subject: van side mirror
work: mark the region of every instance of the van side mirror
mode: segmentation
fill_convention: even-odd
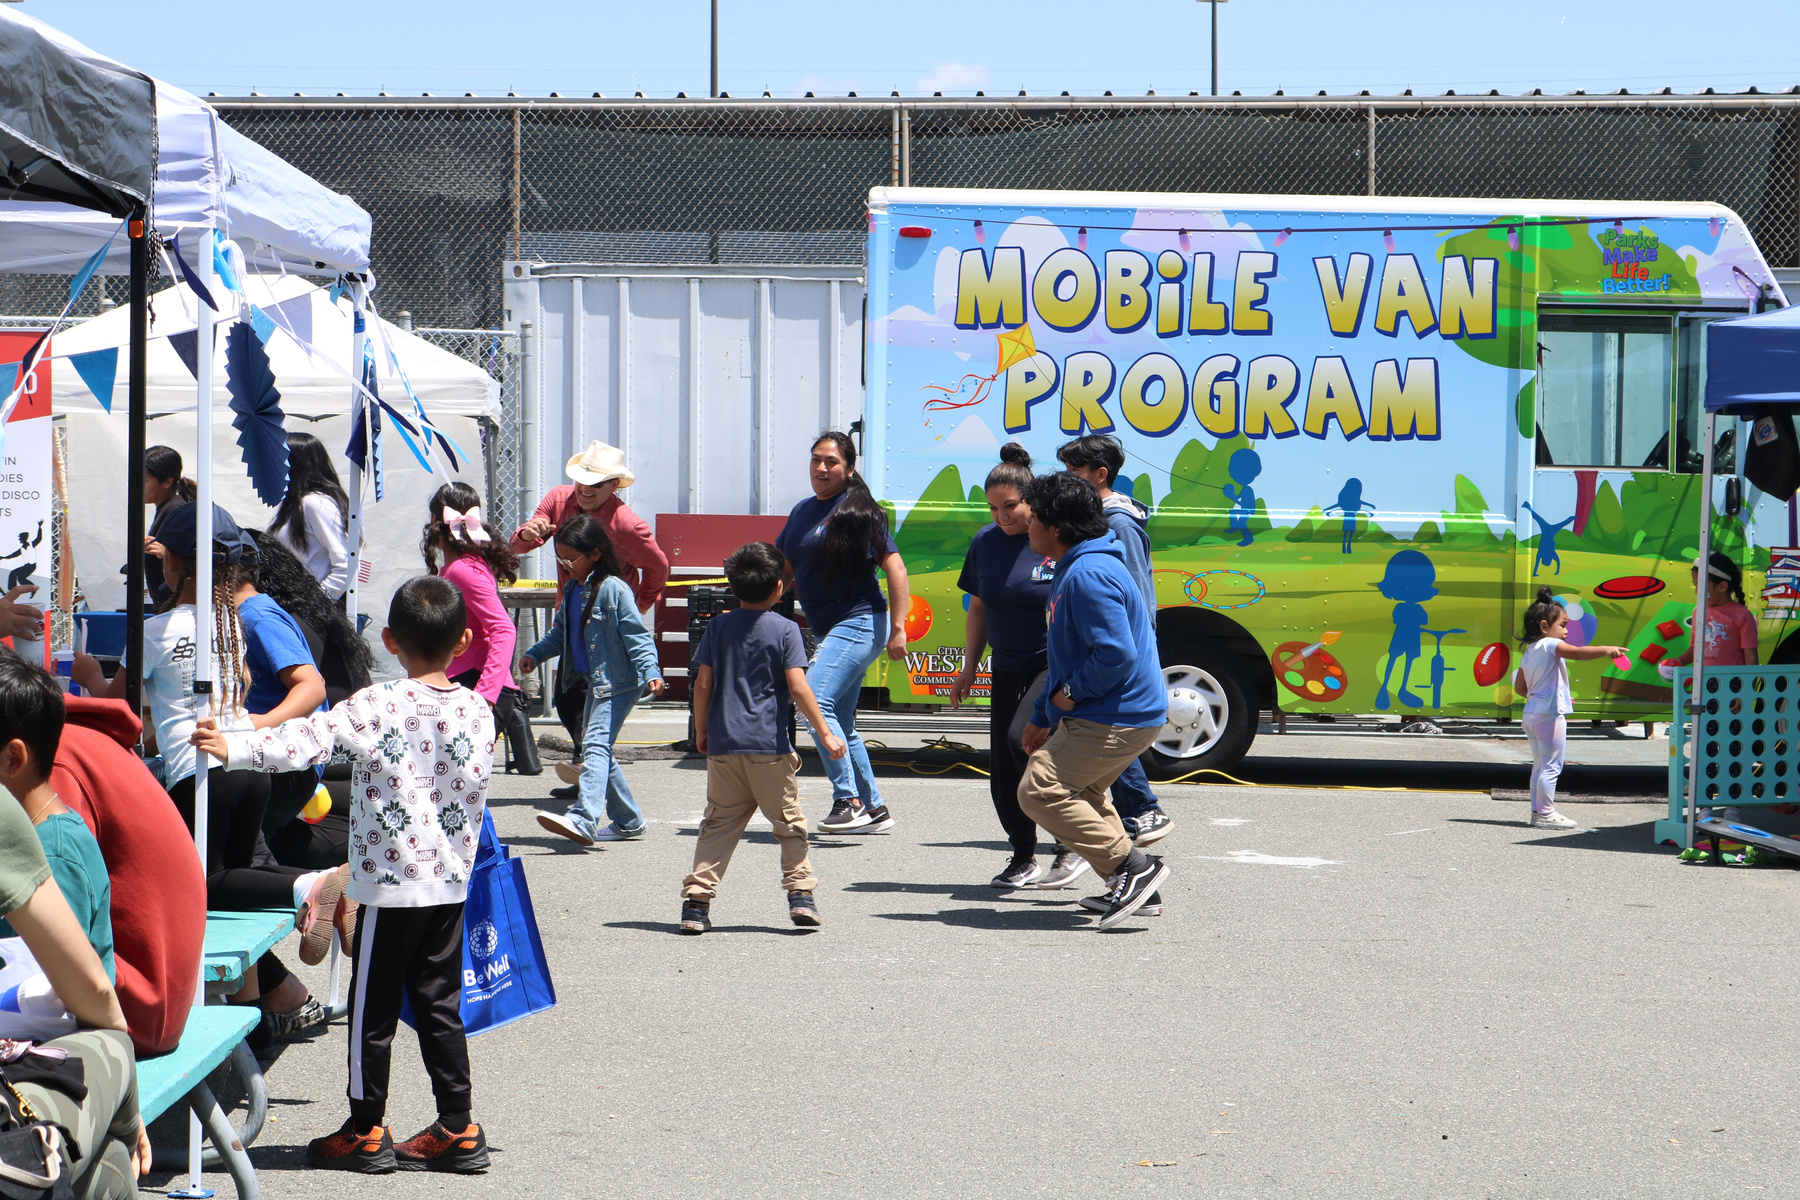
[[[1735,475],[1727,479],[1725,486],[1724,511],[1727,516],[1735,516],[1739,514],[1743,506],[1742,485],[1740,478]]]

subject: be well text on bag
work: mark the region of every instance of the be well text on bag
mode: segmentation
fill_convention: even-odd
[[[525,878],[523,862],[512,858],[508,849],[499,842],[489,813],[484,822],[465,905],[461,1010],[466,1034],[472,1036],[551,1008],[557,1001]],[[413,1022],[410,1004],[403,1000],[401,1016],[410,1026]]]

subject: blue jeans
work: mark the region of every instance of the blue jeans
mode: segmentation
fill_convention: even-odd
[[[581,749],[581,774],[578,799],[568,813],[570,821],[591,837],[609,821],[623,833],[639,832],[646,823],[612,749],[619,733],[639,694],[633,690],[603,697],[589,696]]]
[[[882,804],[865,746],[854,726],[854,713],[866,671],[887,647],[885,614],[865,613],[839,620],[820,640],[806,676],[829,729],[847,744],[847,755],[838,761],[821,754],[822,764],[832,786],[833,802],[861,800],[868,809]]]
[[[1160,803],[1151,790],[1145,769],[1140,760],[1134,758],[1111,786],[1112,802],[1121,819],[1134,819],[1154,810],[1160,810]]]

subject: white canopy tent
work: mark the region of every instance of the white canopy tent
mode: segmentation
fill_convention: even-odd
[[[383,521],[364,524],[363,554],[370,565],[369,589],[383,597],[423,569],[417,545],[429,495],[450,478],[482,482],[479,418],[497,415],[497,386],[481,368],[385,322],[382,331],[417,394],[431,413],[435,423],[473,458],[452,475],[426,473],[394,435],[385,439]],[[352,471],[343,455],[352,423],[347,354],[354,332],[348,302],[333,303],[324,289],[295,277],[251,280],[249,293],[279,324],[266,346],[289,430],[310,432],[324,441],[341,473]],[[125,502],[127,421],[122,403],[109,410],[75,372],[59,370],[53,374],[53,408],[67,431],[70,541],[89,604],[102,608],[123,607],[125,591],[118,567],[127,552],[116,516]],[[150,340],[146,386],[150,442],[173,446],[196,471],[196,379],[166,336]],[[216,407],[213,422],[213,500],[246,527],[265,528],[274,513],[258,499],[242,468],[228,407]],[[122,346],[128,333],[126,314],[115,310],[58,336],[52,353],[62,357]],[[159,333],[192,330],[197,306],[191,292],[171,288],[154,297]],[[222,394],[227,386],[222,338],[214,353],[214,389]],[[378,389],[383,398],[404,395],[390,367],[379,374]],[[378,660],[387,661],[378,637],[370,638]],[[287,330],[310,342],[310,356]]]
[[[217,229],[238,244],[252,270],[291,270],[332,275],[367,271],[372,218],[349,198],[331,191],[263,147],[224,125],[210,105],[181,89],[155,81],[157,162],[152,224],[161,240],[180,235],[184,249],[196,244],[198,231]],[[9,200],[0,203],[0,260],[8,271],[73,275],[110,241],[119,219],[47,202]],[[124,274],[129,250],[121,238],[112,243],[100,271],[106,274]]]
[[[222,313],[195,304],[197,362],[215,362],[214,321],[235,319],[238,303],[214,275],[214,236],[230,239],[250,268],[299,270],[345,279],[358,313],[347,359],[360,366],[368,345],[361,314],[367,305],[370,219],[358,206],[226,128],[210,105],[160,82],[143,92],[146,77],[84,47],[31,18],[0,9],[0,61],[10,85],[0,97],[0,150],[6,154],[8,220],[0,229],[0,271],[47,274],[130,273],[131,279],[122,474],[127,558],[126,693],[134,710],[141,701],[144,507],[142,477],[147,425],[148,273],[151,237],[175,243],[196,291],[212,295]],[[195,383],[194,426],[200,546],[211,542],[214,447],[214,371],[201,370]],[[198,556],[199,628],[210,628],[211,555]],[[207,862],[205,771],[196,776],[196,850]],[[189,1194],[200,1194],[200,1126],[197,1113],[190,1125]],[[209,689],[215,674],[209,638],[196,645],[196,690]],[[360,545],[360,472],[352,470],[351,553]],[[155,150],[155,188],[129,187],[131,164],[145,165]],[[33,374],[28,361],[5,405],[9,413]],[[246,1161],[232,1169],[241,1190],[257,1191]],[[96,207],[112,215],[95,221],[64,205]],[[38,151],[44,163],[16,162],[13,151]],[[363,398],[346,383],[347,409],[359,409]],[[144,102],[154,98],[154,139]],[[111,173],[115,186],[96,191],[86,185],[105,182]],[[355,558],[348,601],[355,612]],[[31,186],[30,170],[41,171],[43,187]],[[69,153],[59,157],[49,142],[65,144]],[[77,161],[84,152],[101,167]]]

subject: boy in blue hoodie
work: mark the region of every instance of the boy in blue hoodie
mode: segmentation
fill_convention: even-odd
[[[1056,452],[1069,473],[1087,480],[1098,491],[1107,523],[1116,536],[1127,567],[1146,604],[1154,630],[1157,610],[1152,573],[1151,545],[1146,526],[1149,511],[1133,498],[1112,488],[1124,465],[1125,454],[1117,438],[1091,433],[1064,445]],[[1165,813],[1151,788],[1142,762],[1133,760],[1112,786],[1112,800],[1135,846],[1144,847],[1162,839],[1172,828],[1172,819]]]
[[[1123,770],[1151,745],[1166,720],[1166,698],[1148,606],[1130,572],[1116,534],[1109,529],[1098,492],[1084,480],[1067,473],[1039,477],[1026,487],[1024,497],[1033,514],[1028,529],[1032,549],[1058,563],[1048,608],[1047,679],[1021,741],[1030,758],[1017,795],[1022,811],[1111,882],[1100,927],[1110,928],[1154,900],[1170,869],[1134,845],[1106,792]]]

